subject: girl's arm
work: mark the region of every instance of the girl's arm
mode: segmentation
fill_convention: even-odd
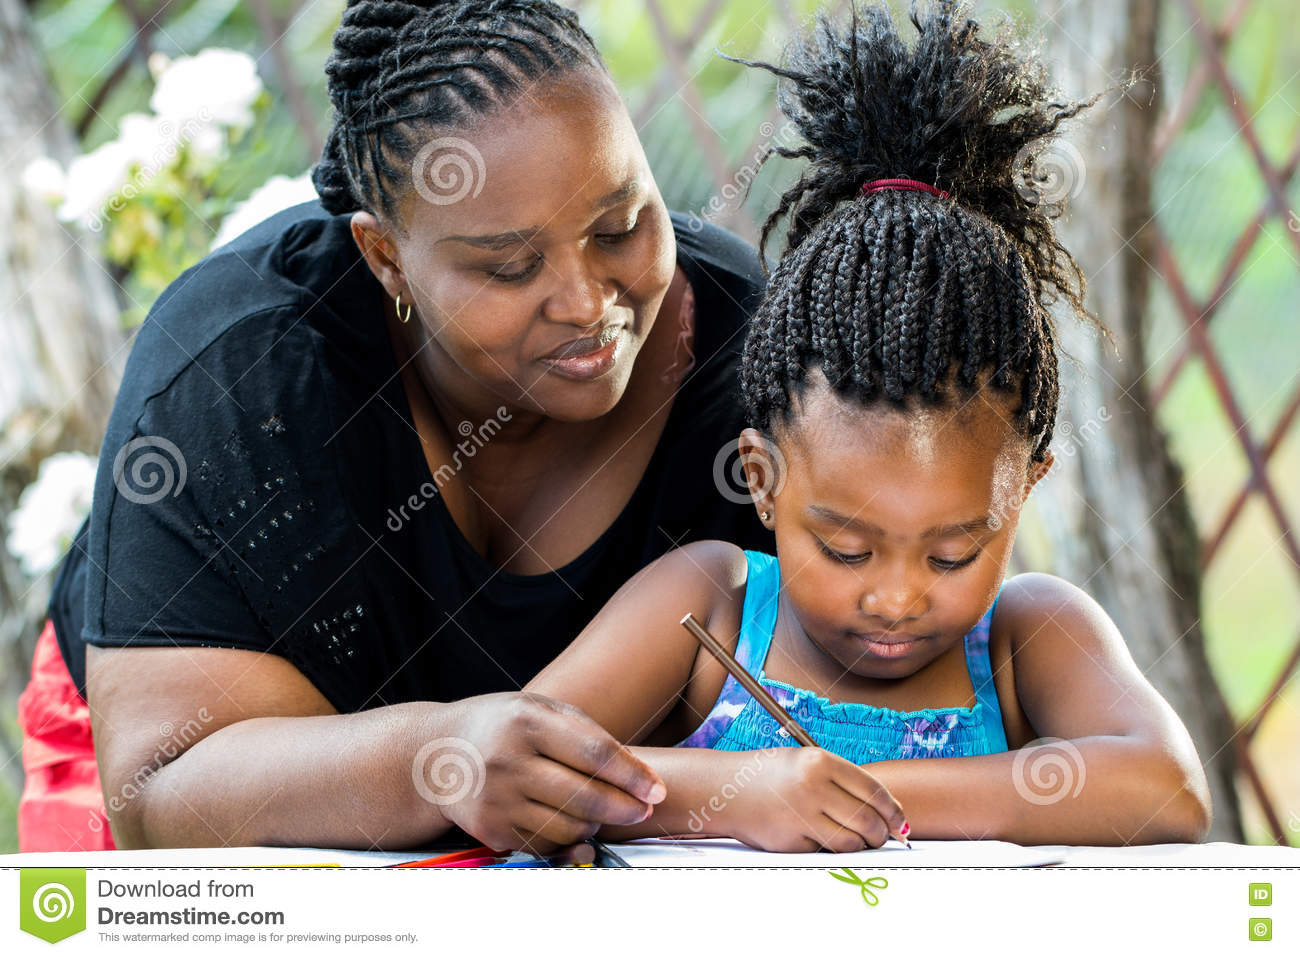
[[[701,541],[676,549],[640,571],[617,592],[565,652],[544,669],[523,689],[566,701],[582,710],[621,742],[637,745],[685,700],[698,658],[704,659],[696,639],[679,623],[688,611],[733,649],[746,582],[746,559],[741,548],[718,541]],[[699,662],[702,668],[721,667],[711,660]]]
[[[1081,590],[1051,575],[1026,574],[1009,581],[998,605],[999,626],[1011,628],[1015,694],[1038,739],[1020,750],[987,756],[878,762],[865,766],[905,805],[915,836],[922,839],[1000,839],[1022,844],[1106,845],[1204,841],[1212,814],[1207,780],[1188,732],[1172,709],[1137,668],[1116,626],[1102,608]]]
[[[704,719],[726,674],[722,668],[679,623],[687,612],[694,613],[730,651],[735,648],[746,581],[746,558],[740,549],[724,542],[697,542],[665,555],[624,585],[573,644],[524,689],[574,704],[622,742],[633,745],[647,738],[670,714],[685,727],[683,738]],[[645,820],[626,826],[605,826],[600,835],[616,840],[652,835],[697,833],[730,836],[762,849],[789,851],[850,851],[883,844],[890,833],[906,832],[899,802],[868,772],[822,749],[782,748],[765,751],[733,752],[694,748],[636,747],[629,749],[663,778],[668,794]]]

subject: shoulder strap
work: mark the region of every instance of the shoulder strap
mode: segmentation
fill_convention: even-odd
[[[756,551],[746,551],[748,569],[740,635],[737,643],[736,658],[752,675],[758,675],[767,655],[776,619],[779,588],[779,571],[775,557]],[[751,698],[748,692],[728,673],[718,697],[709,713],[697,729],[678,746],[710,748],[720,739]]]
[[[965,649],[968,668],[977,699],[982,707],[984,725],[991,754],[1008,750],[1000,706],[992,676],[989,648],[991,628],[997,601],[1001,594],[1001,586],[998,594],[987,612],[965,636]]]
[[[748,549],[745,553],[748,567],[746,589],[742,612],[742,624],[736,652],[737,661],[755,677],[764,665],[771,642],[777,617],[780,580],[777,557],[761,552]],[[728,682],[735,682],[729,675]]]

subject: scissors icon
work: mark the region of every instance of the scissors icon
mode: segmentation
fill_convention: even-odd
[[[864,902],[869,906],[876,906],[879,902],[879,897],[871,888],[882,890],[888,887],[888,880],[882,876],[875,876],[863,879],[849,868],[845,867],[842,874],[835,871],[829,871],[831,877],[846,883],[859,887]]]

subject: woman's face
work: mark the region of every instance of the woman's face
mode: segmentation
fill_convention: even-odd
[[[867,409],[834,393],[817,372],[776,439],[786,464],[783,482],[769,505],[781,564],[785,600],[805,634],[838,672],[879,679],[897,679],[916,672],[961,640],[993,602],[1007,566],[1023,499],[1051,462],[1029,471],[1027,443],[1012,428],[1011,404],[983,390],[957,409],[899,411],[880,403]]]
[[[675,269],[675,245],[668,215],[625,107],[606,74],[583,69],[551,79],[523,94],[514,105],[484,117],[474,126],[431,137],[418,159],[414,184],[398,206],[402,230],[390,230],[391,269],[366,256],[389,294],[415,306],[412,327],[422,373],[443,393],[474,404],[505,404],[569,422],[593,419],[613,409],[626,388],[637,354],[648,336]],[[362,225],[379,224],[368,212],[356,215]]]

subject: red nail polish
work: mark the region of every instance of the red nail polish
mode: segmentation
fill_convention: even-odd
[[[905,837],[909,834],[910,830],[910,824],[905,821],[901,828],[899,832],[901,836]]]

